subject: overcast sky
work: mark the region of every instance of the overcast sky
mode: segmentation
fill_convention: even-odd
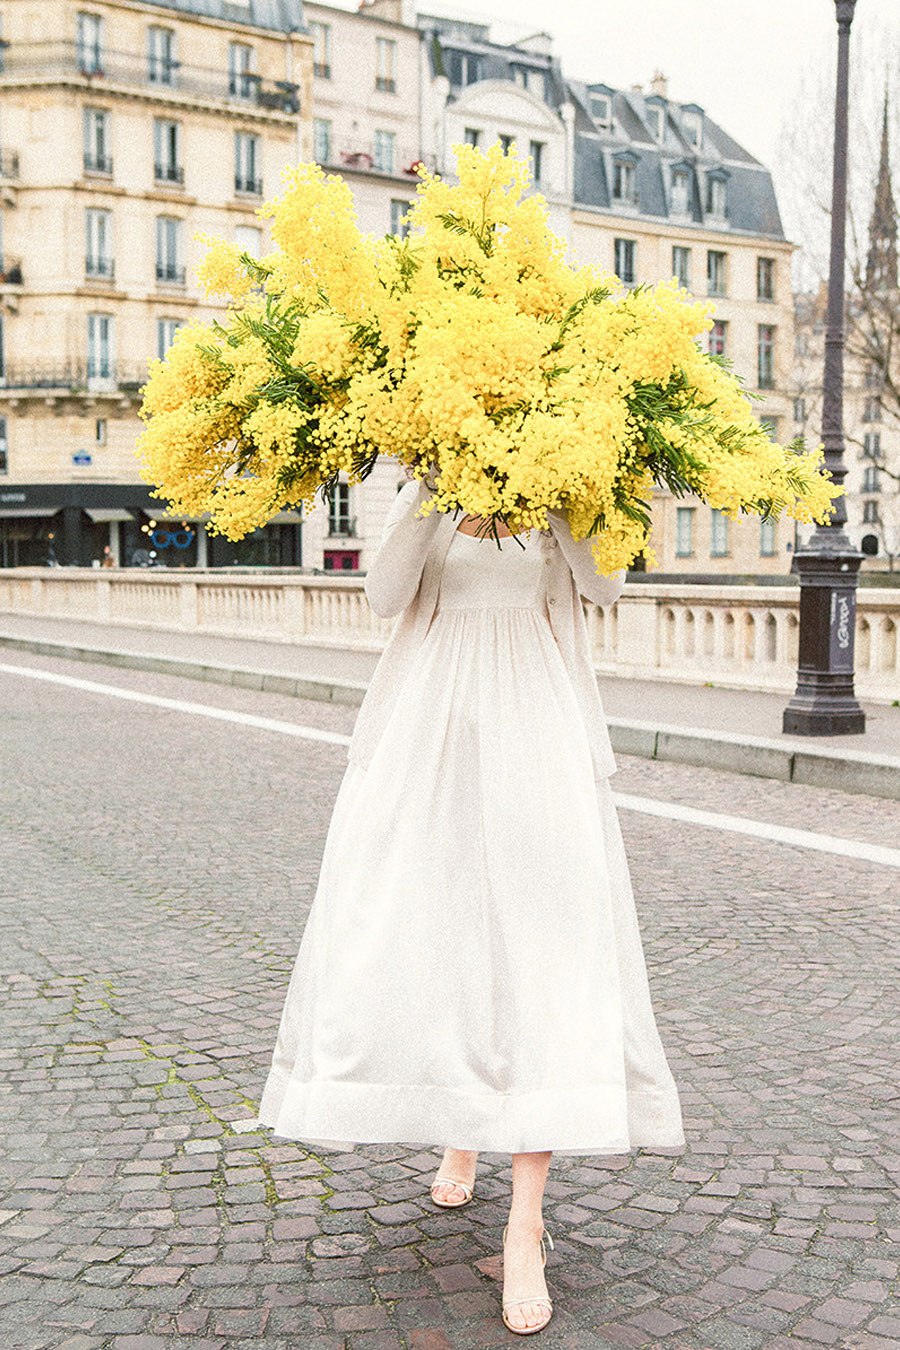
[[[512,41],[534,31],[550,30],[566,73],[575,78],[603,81],[625,90],[635,83],[647,85],[658,67],[667,75],[672,99],[698,103],[740,143],[772,169],[788,237],[804,245],[817,234],[816,213],[809,204],[819,176],[830,194],[830,148],[836,32],[834,0],[552,0],[466,0],[458,5],[449,0],[418,0],[419,11],[489,21],[496,40]],[[873,135],[887,77],[892,84],[895,166],[900,166],[900,0],[858,0],[852,35],[856,120],[851,125],[861,221],[867,218],[878,140]],[[810,123],[787,147],[785,127],[799,117]],[[357,9],[357,0],[332,0],[343,8]]]

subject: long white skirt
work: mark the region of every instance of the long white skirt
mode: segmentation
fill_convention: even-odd
[[[316,891],[290,983],[258,1119],[281,1136],[324,1147],[392,1141],[504,1153],[551,1150],[563,1154],[620,1154],[638,1146],[683,1146],[681,1106],[655,1023],[626,855],[608,782],[596,782],[577,699],[546,617],[535,607],[439,610],[368,767],[349,763],[336,796]]]

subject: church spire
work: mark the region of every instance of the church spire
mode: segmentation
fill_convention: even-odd
[[[898,284],[898,219],[891,178],[889,131],[889,105],[887,89],[885,94],[880,163],[873,212],[869,229],[869,249],[867,263],[867,283],[869,287],[895,289]]]

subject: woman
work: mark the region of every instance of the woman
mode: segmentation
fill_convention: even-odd
[[[430,1195],[448,1208],[472,1199],[478,1150],[512,1154],[512,1201],[504,1238],[503,1318],[510,1330],[529,1335],[549,1322],[542,1203],[551,1154],[621,1154],[639,1146],[683,1146],[680,1100],[655,1025],[630,879],[608,781],[616,769],[591,660],[581,595],[609,607],[620,595],[625,575],[597,576],[589,540],[575,541],[562,512],[548,512],[550,529],[492,540],[480,519],[436,512],[416,518],[430,491],[428,480],[405,483],[392,506],[364,590],[378,616],[399,616],[360,707],[327,836],[319,879],[285,1004],[259,1119],[280,1135],[329,1147],[356,1142],[430,1143],[450,1139]]]

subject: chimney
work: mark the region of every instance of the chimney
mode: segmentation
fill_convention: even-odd
[[[662,71],[656,69],[652,78],[650,86],[653,94],[666,98],[668,97],[668,78]]]
[[[631,85],[630,91],[637,94],[643,94],[643,86],[640,82],[636,82]]]

